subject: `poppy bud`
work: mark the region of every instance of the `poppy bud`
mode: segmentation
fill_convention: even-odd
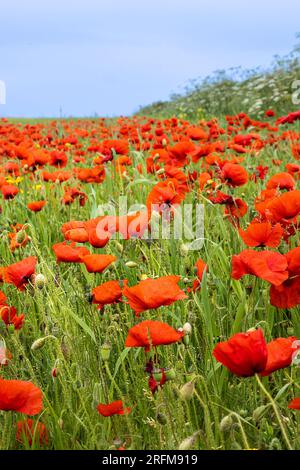
[[[55,367],[51,370],[51,374],[53,378],[56,378],[58,373],[58,371],[56,367]]]
[[[63,429],[64,425],[64,421],[60,418],[58,420],[58,425],[61,430]]]
[[[94,384],[93,395],[93,406],[95,409],[101,400],[101,393],[102,387],[100,383],[96,383]]]
[[[185,335],[183,338],[183,344],[186,346],[188,346],[190,342],[190,339],[188,335]]]
[[[62,340],[61,345],[61,350],[63,355],[66,360],[68,360],[70,356],[70,350],[68,346],[64,340]]]
[[[252,417],[255,422],[259,422],[264,415],[269,405],[264,405],[257,407],[253,412]]]
[[[189,249],[188,245],[184,244],[181,244],[180,249],[180,253],[182,257],[183,255],[183,257],[187,255],[189,253]]]
[[[137,263],[132,261],[129,261],[125,263],[125,266],[131,268],[137,267],[138,265]]]
[[[106,362],[107,361],[109,360],[111,349],[111,345],[109,343],[105,343],[101,346],[100,351],[100,353],[102,360]]]
[[[157,420],[159,424],[163,425],[167,424],[167,420],[166,415],[160,412],[158,412],[157,415]]]
[[[44,275],[42,274],[37,274],[34,279],[34,284],[38,289],[42,289],[45,285],[46,283],[46,279]]]
[[[300,348],[299,350],[294,352],[292,356],[292,365],[299,366],[300,364]]]
[[[282,447],[280,442],[278,438],[273,438],[271,442],[269,447],[271,451],[272,450],[282,450]]]
[[[164,137],[161,142],[163,147],[166,147],[167,145],[167,141]]]
[[[115,241],[115,245],[117,249],[120,253],[122,253],[124,248],[123,249],[123,245],[117,241]]]
[[[182,441],[179,445],[178,449],[183,451],[184,450],[189,450],[195,445],[199,432],[197,432],[190,436],[188,437]]]
[[[231,446],[231,450],[242,450],[242,448],[240,444],[238,442],[234,441],[233,442]]]
[[[189,278],[185,277],[186,278],[182,278],[184,279],[182,280],[184,284],[189,284],[191,282]]]
[[[31,350],[34,351],[39,349],[43,347],[45,343],[47,337],[44,337],[40,338],[34,341],[31,346]]]
[[[221,421],[219,426],[222,433],[225,433],[231,430],[233,424],[233,420],[231,415],[226,415]]]
[[[165,170],[166,169],[162,168],[156,171],[156,175],[158,175],[158,176],[162,174],[164,174]]]
[[[182,400],[187,401],[191,400],[192,397],[194,393],[195,388],[194,383],[193,381],[189,381],[180,388],[179,392],[179,396]]]
[[[22,244],[24,241],[26,237],[26,233],[25,230],[19,230],[21,231],[17,232],[16,237],[16,241],[18,244]]]
[[[192,331],[192,327],[190,323],[188,322],[187,322],[183,325],[182,329],[186,335],[190,335]]]
[[[50,335],[46,336],[41,338],[39,338],[32,343],[31,348],[32,351],[35,351],[42,348],[43,347],[45,343],[48,338],[53,338],[57,339],[54,336]]]

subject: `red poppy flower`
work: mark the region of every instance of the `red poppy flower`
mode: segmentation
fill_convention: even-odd
[[[33,442],[37,442],[38,441],[41,446],[48,445],[49,440],[48,437],[48,433],[46,428],[44,424],[39,422],[35,423],[32,419],[28,418],[28,419],[22,421],[18,421],[17,424],[16,440],[20,443],[26,445],[32,446]]]
[[[64,235],[66,240],[71,241],[78,243],[85,243],[89,241],[89,235],[86,229],[84,228],[77,228],[73,229],[66,231]]]
[[[186,294],[182,291],[178,285],[180,278],[180,276],[169,275],[171,276],[165,276],[155,279],[147,279],[132,287],[124,286],[123,293],[128,300],[129,305],[135,312],[137,316],[142,312],[151,309],[155,309],[161,306],[166,306],[171,304],[178,300],[186,298]]]
[[[234,187],[241,186],[247,183],[248,179],[248,174],[246,170],[241,166],[236,164],[230,163],[226,163],[222,168],[221,173],[220,175],[223,181],[224,181],[230,186]]]
[[[234,255],[232,258],[232,277],[237,280],[248,273],[267,281],[276,286],[280,285],[288,278],[287,263],[285,256],[275,252],[267,251],[257,252],[253,250],[244,250],[238,255]]]
[[[91,254],[87,248],[78,246],[73,241],[68,245],[67,242],[59,242],[61,243],[53,244],[52,248],[55,254],[57,263],[65,262],[66,263],[82,263],[82,257]]]
[[[299,304],[300,304],[300,247],[290,250],[285,256],[288,266],[288,279],[280,285],[276,286],[271,286],[270,293],[270,300],[271,304],[279,308],[291,308]]]
[[[213,356],[234,374],[243,377],[248,377],[261,372],[265,369],[268,357],[267,346],[262,330],[258,329],[247,333],[239,333],[234,335],[227,341],[221,342],[217,344],[213,351]]]
[[[244,242],[248,246],[253,247],[266,246],[274,248],[280,244],[281,239],[283,235],[283,230],[280,224],[276,224],[274,227],[270,222],[261,223],[259,222],[251,222],[251,224],[247,227],[246,231],[239,229],[239,233]]]
[[[275,175],[271,177],[267,184],[267,189],[273,189],[278,188],[282,190],[282,189],[293,190],[295,187],[296,183],[293,177],[288,173],[283,172]]]
[[[260,375],[265,376],[269,375],[273,372],[280,369],[287,367],[291,365],[294,353],[300,349],[300,341],[298,341],[296,337],[290,337],[288,338],[278,338],[274,340],[267,344],[268,358],[266,366],[264,370]]]
[[[7,283],[13,284],[20,290],[24,290],[26,285],[31,277],[35,272],[36,262],[37,264],[37,258],[32,256],[24,259],[22,261],[12,264],[8,267],[2,268],[3,281]]]
[[[197,277],[198,279],[194,281],[193,285],[193,289],[194,291],[201,286],[201,282],[204,272],[208,273],[208,265],[200,258],[199,258],[196,263],[195,265]]]
[[[4,185],[1,187],[1,191],[4,198],[6,200],[12,199],[18,194],[19,190],[16,186],[12,185]]]
[[[270,291],[270,304],[278,308],[287,309],[292,308],[300,304],[300,276],[296,276],[287,280],[283,283],[277,286],[272,285]]]
[[[146,352],[149,352],[151,347],[162,345],[166,345],[174,343],[180,341],[184,334],[185,333],[181,331],[177,331],[167,324],[159,321],[146,320],[132,327],[129,331],[125,344],[126,347],[144,347]]]
[[[147,209],[150,214],[153,210],[157,210],[157,212],[161,213],[163,208],[166,206],[172,207],[173,206],[181,203],[185,196],[185,194],[180,191],[178,183],[176,179],[168,179],[155,185],[149,194],[146,201]]]
[[[7,380],[0,378],[0,410],[9,411],[15,411],[29,415],[35,415],[41,412],[43,407],[42,402],[42,391],[31,382],[16,380]]]
[[[116,303],[121,301],[122,297],[122,289],[118,281],[113,280],[104,283],[99,286],[94,288],[92,291],[93,298],[92,302],[99,305],[100,310],[104,305]]]
[[[38,201],[32,202],[27,205],[28,209],[34,212],[38,212],[42,210],[46,203],[46,201],[42,200],[40,201]]]
[[[89,254],[91,255],[86,255],[82,257],[82,261],[85,265],[88,272],[91,273],[100,273],[104,271],[109,265],[117,259],[116,257],[112,255],[98,254]]]
[[[226,205],[225,211],[225,215],[237,221],[237,225],[239,220],[241,218],[247,213],[248,207],[246,202],[239,198],[234,199],[233,197]]]
[[[17,311],[15,307],[10,306],[6,305],[0,305],[0,319],[4,322],[6,326],[13,325],[15,330],[19,330],[23,326],[25,317],[24,314],[18,315],[17,316]]]
[[[99,404],[97,407],[99,414],[105,417],[109,417],[115,415],[122,415],[126,414],[127,415],[131,412],[131,408],[127,407],[125,409],[122,400],[118,400],[107,404]]]
[[[300,190],[294,190],[285,193],[280,196],[275,198],[268,203],[265,211],[269,219],[275,222],[292,222],[294,218],[298,216],[300,212]]]
[[[295,398],[289,403],[288,408],[291,409],[300,410],[300,397],[296,398]]]

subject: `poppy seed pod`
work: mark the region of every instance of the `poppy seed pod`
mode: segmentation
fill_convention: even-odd
[[[109,342],[108,344],[107,342],[103,344],[100,349],[100,353],[102,360],[106,362],[107,361],[109,360],[111,350],[111,346]]]
[[[193,381],[189,381],[180,388],[179,393],[179,397],[184,401],[190,401],[194,393],[195,387],[194,383]]]

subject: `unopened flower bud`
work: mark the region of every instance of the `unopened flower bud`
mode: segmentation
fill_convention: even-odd
[[[167,146],[167,141],[164,137],[161,142],[163,147]]]
[[[165,376],[166,380],[174,380],[176,377],[176,372],[172,367],[171,369],[165,370]]]
[[[24,241],[26,237],[26,233],[25,230],[19,230],[21,231],[17,232],[16,237],[16,241],[18,244],[22,244]]]
[[[109,360],[111,349],[111,345],[107,342],[103,344],[100,349],[100,353],[102,360],[106,362],[107,361]]]
[[[183,451],[185,450],[189,450],[195,445],[199,432],[197,432],[190,436],[188,437],[181,442],[178,448],[178,449]]]
[[[181,256],[187,256],[188,252],[189,254],[189,249],[188,245],[184,244],[181,244],[180,248],[180,252]]]
[[[187,401],[191,400],[192,397],[194,393],[195,388],[194,383],[193,381],[189,381],[180,388],[179,392],[179,396],[182,400]]]
[[[186,335],[190,335],[192,331],[192,327],[190,323],[188,322],[186,322],[183,326],[182,328],[184,332]]]
[[[156,175],[158,176],[165,173],[165,169],[164,168],[160,168],[160,169],[156,171]]]
[[[133,261],[129,261],[125,263],[125,266],[129,268],[134,268],[138,266],[139,265],[135,262]]]
[[[265,413],[268,408],[268,405],[263,405],[258,407],[257,407],[253,412],[252,416],[254,421],[257,422],[259,422],[263,417]]]
[[[32,343],[31,348],[32,351],[35,351],[42,348],[45,344],[46,340],[52,338],[57,339],[54,336],[50,335],[46,336],[41,338],[39,338]]]
[[[271,451],[272,450],[281,450],[282,448],[281,444],[278,438],[273,438],[271,442],[269,447]]]
[[[220,431],[223,433],[225,433],[231,430],[233,424],[233,420],[231,415],[224,416],[220,423]]]
[[[124,249],[122,244],[117,241],[115,241],[115,245],[117,249],[120,253],[122,253]]]
[[[37,274],[34,279],[34,284],[38,289],[42,289],[45,285],[46,283],[46,279],[44,275],[42,274]]]
[[[167,420],[166,415],[160,412],[158,412],[157,415],[157,420],[159,424],[163,425],[167,424]]]

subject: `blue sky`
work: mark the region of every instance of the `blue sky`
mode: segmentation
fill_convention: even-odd
[[[0,6],[0,79],[6,83],[6,105],[0,105],[0,115],[29,117],[58,116],[61,108],[64,116],[116,115],[133,113],[140,106],[161,99],[167,99],[171,92],[176,92],[188,79],[209,74],[215,70],[235,66],[250,68],[259,65],[265,66],[270,63],[274,54],[287,54],[296,42],[295,33],[299,30],[300,0],[286,0],[282,3],[271,0],[147,0],[26,0],[7,0]]]

